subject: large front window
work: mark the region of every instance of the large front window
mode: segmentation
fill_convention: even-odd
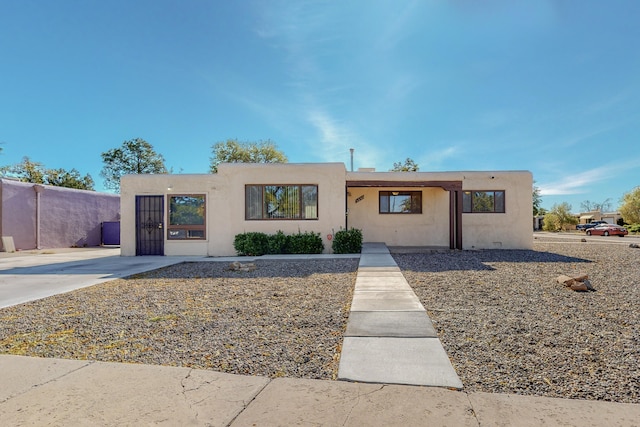
[[[379,212],[382,214],[422,214],[422,193],[419,191],[379,191]]]
[[[313,220],[318,219],[318,185],[247,185],[245,188],[245,219],[250,220],[277,219],[292,219]]]
[[[463,213],[505,213],[505,191],[463,191]]]
[[[168,240],[179,240],[184,239],[188,240],[195,239],[205,239],[206,235],[205,222],[205,195],[171,195],[169,198],[169,221],[167,233]]]

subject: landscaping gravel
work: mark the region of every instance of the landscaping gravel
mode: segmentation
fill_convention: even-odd
[[[0,310],[0,352],[24,355],[185,366],[241,374],[327,379],[335,378],[356,275],[358,259],[298,261],[258,260],[255,272],[228,271],[229,263],[211,262],[187,263]],[[442,342],[467,391],[477,391],[640,403],[640,250],[627,245],[584,242],[574,241],[535,240],[534,250],[470,251],[393,255],[430,315]],[[560,275],[588,274],[596,292],[575,293],[554,280]]]
[[[533,251],[519,250],[501,251],[497,250],[393,255],[406,278],[424,305],[454,366],[467,390],[634,403],[640,403],[640,249],[618,244],[577,242],[535,242]],[[573,276],[587,273],[596,292],[574,292],[554,280],[562,274]]]
[[[143,274],[0,310],[0,352],[33,356],[184,366],[240,374],[325,379],[336,378],[342,338],[346,325],[358,263],[357,259],[278,261],[257,261],[255,272],[229,271],[229,263],[215,262],[184,263]]]

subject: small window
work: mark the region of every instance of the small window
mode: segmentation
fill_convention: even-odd
[[[305,220],[314,220],[318,219],[318,185],[247,185],[245,188],[245,218],[248,220],[288,220],[292,219]]]
[[[169,222],[167,232],[167,238],[170,240],[203,240],[206,238],[205,219],[205,195],[173,195],[169,197]]]
[[[422,214],[422,192],[418,191],[379,191],[379,214]]]
[[[463,191],[463,213],[505,213],[505,191]]]

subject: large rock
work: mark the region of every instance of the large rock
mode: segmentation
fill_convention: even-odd
[[[253,263],[247,263],[243,264],[237,261],[230,263],[229,270],[234,271],[253,271],[256,269],[256,265]]]
[[[572,290],[577,291],[595,291],[595,290],[588,279],[588,275],[583,274],[572,277],[565,275],[561,275],[556,278],[557,282],[564,285]]]

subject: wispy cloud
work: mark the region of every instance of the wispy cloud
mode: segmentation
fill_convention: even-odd
[[[325,161],[344,161],[350,148],[354,148],[355,151],[356,167],[381,167],[377,163],[382,156],[377,148],[363,140],[360,136],[346,125],[333,118],[325,111],[318,109],[313,109],[308,112],[308,119],[310,123],[316,130],[319,138],[319,143],[314,144],[314,149],[318,157]]]
[[[629,98],[629,94],[625,93],[619,93],[614,95],[607,98],[596,101],[586,106],[585,113],[588,114],[598,114],[612,109],[625,101]]]
[[[420,155],[416,161],[417,161],[421,171],[437,170],[451,158],[455,158],[460,152],[459,146],[454,145],[452,146],[447,146],[440,149],[427,152]]]
[[[582,194],[587,192],[590,185],[614,178],[628,170],[636,168],[640,161],[640,159],[632,159],[625,162],[615,163],[609,164],[581,172],[564,175],[560,177],[555,181],[544,183],[540,183],[538,187],[542,196]]]
[[[398,43],[406,37],[410,32],[411,27],[409,23],[412,19],[416,19],[416,8],[420,7],[424,2],[417,0],[413,0],[407,4],[397,13],[397,3],[393,3],[394,7],[393,10],[387,11],[384,13],[388,13],[388,24],[381,30],[376,46],[379,49],[388,51],[394,49]]]

